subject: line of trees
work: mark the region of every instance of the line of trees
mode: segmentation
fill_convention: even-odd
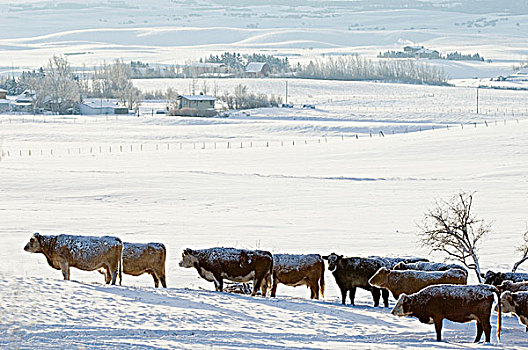
[[[333,57],[311,61],[307,65],[303,66],[301,71],[297,73],[297,77],[319,79],[342,80],[372,80],[426,84],[436,84],[441,85],[447,83],[447,75],[443,70],[412,60],[374,61],[357,55],[333,58]]]
[[[489,235],[491,231],[491,223],[479,218],[472,212],[474,193],[462,191],[454,195],[449,200],[436,200],[435,204],[425,214],[422,222],[419,226],[420,230],[419,236],[422,245],[431,249],[432,252],[439,252],[445,254],[447,259],[459,261],[469,269],[474,271],[481,284],[483,280],[478,253],[482,239]],[[528,260],[528,227],[523,235],[523,243],[516,250],[522,254],[521,258],[513,265],[512,271],[515,272],[520,265]]]
[[[274,95],[258,94],[250,93],[246,85],[238,84],[232,92],[225,91],[222,95],[218,96],[220,100],[226,104],[228,109],[247,109],[265,107],[275,106],[279,106],[282,102],[282,97]]]
[[[419,58],[438,59],[460,61],[484,61],[485,59],[479,53],[471,54],[462,54],[457,51],[448,53],[445,55],[440,54],[438,51],[414,52],[407,52],[401,51],[389,50],[384,52],[380,52],[377,56],[379,58]]]

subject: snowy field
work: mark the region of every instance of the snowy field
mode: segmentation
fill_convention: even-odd
[[[221,119],[134,117],[116,119],[101,117],[46,117],[0,116],[0,137],[2,141],[0,223],[0,346],[6,348],[118,348],[153,349],[184,348],[333,348],[444,349],[481,348],[482,344],[472,345],[475,324],[460,325],[445,321],[444,342],[434,343],[434,329],[414,319],[396,318],[383,308],[373,309],[370,294],[359,290],[356,307],[341,306],[333,276],[327,271],[325,301],[309,301],[307,289],[279,286],[276,299],[214,293],[212,284],[200,279],[194,270],[177,267],[183,248],[222,246],[265,249],[274,252],[327,254],[333,252],[354,256],[381,255],[416,255],[441,260],[442,256],[431,256],[417,242],[417,225],[436,197],[445,198],[460,190],[476,191],[475,213],[493,222],[493,233],[482,242],[481,261],[483,268],[509,270],[516,259],[515,249],[526,227],[528,199],[528,121],[522,118],[485,124],[459,126],[477,120],[475,114],[453,113],[447,125],[441,112],[425,117],[420,113],[407,112],[404,117],[373,111],[358,116],[334,111],[331,119],[310,120],[323,112],[297,110],[300,120],[275,116],[279,109],[250,111],[250,116],[272,114],[269,118],[234,117]],[[130,242],[164,242],[167,247],[167,290],[153,290],[151,277],[124,276],[123,287],[105,286],[100,274],[72,269],[72,282],[61,281],[60,272],[49,268],[44,257],[21,250],[33,232],[56,233],[116,235]],[[515,349],[528,345],[524,327],[508,315],[501,344],[494,339],[490,349]],[[388,132],[384,138],[375,133],[372,138],[355,125],[362,118],[379,119]],[[390,129],[402,123],[444,125],[441,129],[391,135]],[[513,92],[501,92],[499,99],[515,98]],[[373,92],[387,85],[372,84]],[[334,130],[326,136],[325,127]],[[420,92],[409,90],[411,97]]]
[[[511,73],[513,65],[528,56],[528,8],[525,1],[505,0],[501,1],[485,0],[444,1],[430,0],[406,1],[381,0],[375,1],[296,1],[284,3],[273,0],[255,1],[198,0],[194,1],[172,0],[129,0],[125,1],[103,0],[24,0],[20,1],[0,0],[0,74],[44,65],[53,54],[64,54],[76,67],[97,65],[118,58],[168,64],[180,63],[227,51],[258,52],[289,57],[292,62],[306,62],[314,57],[333,56],[355,53],[375,57],[380,51],[399,50],[406,45],[421,45],[444,52],[479,53],[494,62],[428,62],[443,67],[451,78],[489,77]]]

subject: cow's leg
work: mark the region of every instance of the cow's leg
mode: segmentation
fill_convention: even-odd
[[[115,285],[118,274],[117,271],[117,267],[113,266],[108,268],[110,269],[109,270],[111,278],[111,285]]]
[[[381,292],[379,288],[372,287],[371,291],[372,297],[373,295],[374,307],[378,307],[379,305],[380,296]]]
[[[215,282],[215,287],[216,291],[223,292],[223,279],[220,277],[216,277],[215,275],[214,284]]]
[[[438,318],[433,320],[434,322],[436,334],[436,339],[437,341],[441,341],[441,337],[442,325],[443,320],[442,318]]]
[[[159,279],[163,288],[167,288],[165,275],[163,274],[161,275],[160,275]]]
[[[263,280],[263,276],[258,276],[260,277],[256,277],[253,281],[253,289],[251,295],[251,296],[255,296],[258,290],[261,289]]]
[[[276,276],[275,275],[272,281],[271,296],[272,297],[276,297],[276,291],[278,283],[278,280]]]
[[[64,280],[70,280],[70,270],[68,262],[64,260],[61,260],[59,263],[63,276]]]
[[[152,278],[153,276],[154,284],[155,288],[158,288],[159,286],[159,280],[155,273],[151,273]]]
[[[316,280],[314,284],[312,281],[310,287],[313,295],[312,299],[319,299],[320,289],[319,291],[319,286],[317,282]]]
[[[387,289],[382,289],[381,292],[384,304],[384,307],[389,307],[389,290]]]
[[[342,304],[345,305],[346,303],[346,297],[348,290],[343,287],[341,288],[342,300]]]
[[[108,269],[105,269],[105,283],[108,284],[111,282],[111,276]]]
[[[351,302],[351,305],[355,306],[355,301],[356,287],[352,287],[354,288],[350,289],[349,294]]]
[[[491,342],[491,330],[492,328],[490,322],[490,316],[492,315],[485,315],[481,320],[482,326],[485,336],[485,340],[487,343]]]
[[[481,323],[480,320],[477,320],[476,323],[477,331],[476,336],[474,341],[476,344],[479,340],[480,341],[483,331],[483,328]]]

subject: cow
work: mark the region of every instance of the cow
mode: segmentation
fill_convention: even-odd
[[[457,269],[452,269],[445,271],[440,271],[391,270],[381,267],[369,281],[372,286],[377,288],[388,289],[396,300],[402,293],[409,294],[414,293],[428,286],[438,284],[467,284],[467,272]]]
[[[61,270],[65,281],[70,279],[70,267],[74,267],[81,270],[90,271],[97,270],[104,267],[109,273],[109,278],[105,279],[107,284],[115,284],[118,274],[121,280],[122,268],[121,263],[123,247],[122,241],[118,237],[105,236],[101,237],[68,235],[63,234],[59,235],[42,235],[35,233],[30,239],[24,248],[25,251],[33,253],[42,253],[46,258],[49,265],[55,269]]]
[[[388,269],[393,269],[394,266],[401,262],[406,263],[426,262],[430,261],[429,260],[425,258],[415,257],[387,257],[373,256],[369,256],[369,258],[382,260],[381,261],[385,264],[383,265]]]
[[[271,293],[272,298],[276,296],[276,290],[278,283],[296,287],[296,286],[305,285],[311,290],[310,299],[319,299],[319,293],[324,299],[324,292],[325,284],[324,277],[325,267],[324,262],[319,254],[296,255],[292,254],[273,254],[273,283]]]
[[[151,275],[154,281],[155,288],[159,288],[159,282],[165,288],[167,287],[165,273],[166,247],[161,243],[135,243],[123,242],[123,269],[122,267],[123,273],[134,276],[138,276],[147,273]],[[103,268],[99,270],[105,275],[106,282],[110,279],[110,275],[106,269]],[[119,283],[121,286],[121,278]]]
[[[484,283],[496,286],[502,285],[503,281],[508,280],[514,282],[519,282],[528,281],[528,273],[508,272],[502,273],[504,272],[497,272],[489,271],[485,274],[480,275],[485,279]]]
[[[456,264],[449,264],[433,262],[423,262],[407,263],[401,262],[393,267],[393,270],[407,270],[430,271],[445,271],[451,269],[458,269],[466,272],[466,276],[468,274],[466,268],[460,265]]]
[[[511,313],[518,317],[520,323],[526,326],[525,330],[528,331],[528,291],[514,292],[507,291],[502,294],[500,300],[500,304],[504,313]]]
[[[436,335],[437,341],[441,341],[441,334],[443,318],[454,322],[465,323],[475,320],[477,324],[477,332],[474,342],[479,342],[484,331],[486,342],[490,342],[491,334],[491,326],[490,319],[495,294],[499,300],[497,328],[497,337],[500,341],[501,322],[501,311],[499,291],[495,286],[487,285],[434,285],[425,288],[418,292],[410,295],[402,294],[399,298],[391,313],[396,316],[412,316],[418,318],[420,322],[435,325]]]
[[[388,299],[389,295],[387,290],[381,290],[370,285],[368,281],[384,264],[381,260],[372,258],[350,257],[345,258],[344,256],[333,253],[327,256],[323,256],[323,259],[328,261],[328,268],[332,273],[341,291],[342,303],[344,306],[346,302],[347,291],[349,293],[351,304],[355,306],[355,295],[357,287],[370,291],[373,297],[374,307],[379,306],[380,293],[382,295],[385,308],[389,306]]]
[[[527,291],[528,293],[528,281],[520,282],[513,282],[509,280],[506,280],[502,282],[502,283],[498,288],[501,292],[501,293],[506,291],[515,292],[523,292]]]
[[[253,289],[251,295],[254,297],[260,288],[262,296],[266,296],[268,288],[271,287],[271,278],[273,271],[273,258],[271,253],[267,251],[257,250],[250,250],[231,248],[213,248],[198,250],[194,250],[187,248],[182,252],[182,259],[179,264],[180,267],[190,268],[195,267],[200,276],[210,282],[214,282],[216,291],[223,292],[223,278],[236,282],[246,282],[253,281]]]

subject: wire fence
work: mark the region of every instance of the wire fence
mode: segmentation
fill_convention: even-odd
[[[131,143],[88,145],[66,147],[62,146],[52,147],[3,148],[0,153],[0,159],[47,157],[86,156],[109,155],[117,155],[130,153],[174,152],[212,150],[228,150],[254,148],[276,148],[293,147],[305,145],[323,144],[375,138],[384,138],[389,135],[402,134],[402,132],[395,133],[394,130],[371,129],[368,133],[362,133],[316,137],[263,140],[242,140],[238,139],[224,140],[190,141],[155,143],[151,142],[145,143]],[[444,126],[434,125],[415,128],[413,132],[420,132],[442,130],[464,129],[504,125],[513,123],[520,124],[520,119],[509,120],[505,119],[500,121],[496,120],[470,123],[448,124]],[[403,134],[409,133],[406,129]]]

